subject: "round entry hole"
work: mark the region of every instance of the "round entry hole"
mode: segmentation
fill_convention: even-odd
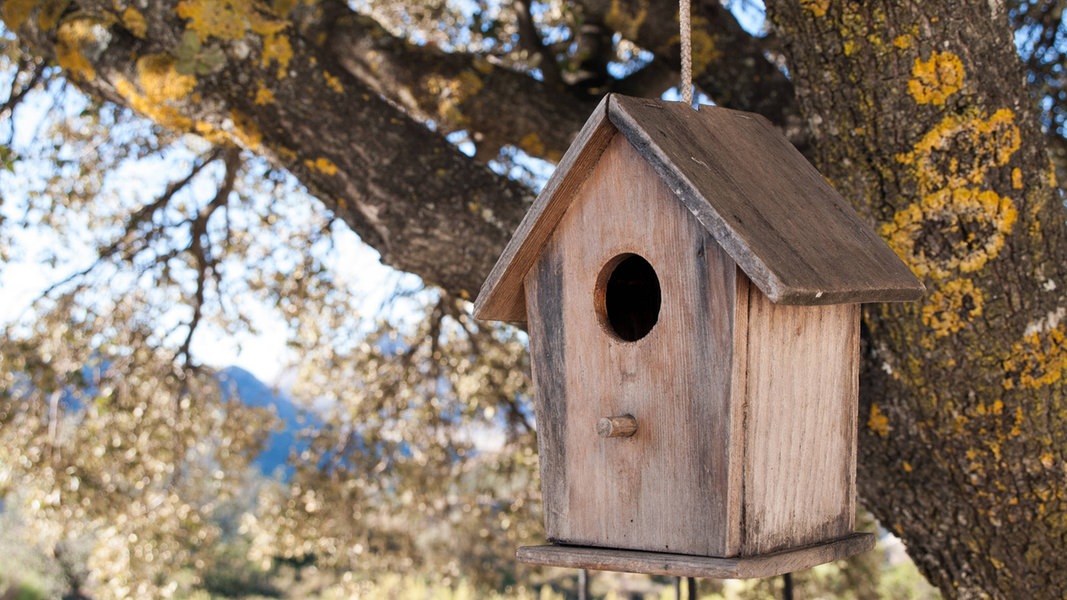
[[[661,288],[656,272],[648,261],[639,255],[627,253],[615,257],[606,264],[599,277],[596,293],[596,305],[602,324],[622,341],[636,341],[645,337],[657,323],[661,304]]]

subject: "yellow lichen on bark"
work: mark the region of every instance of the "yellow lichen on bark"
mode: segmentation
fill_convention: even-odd
[[[2,18],[8,29],[13,30],[18,28],[26,22],[33,10],[38,5],[38,0],[6,0],[2,8],[0,8],[0,18]]]
[[[267,105],[275,101],[275,97],[272,91],[268,89],[260,82],[257,87],[256,95],[253,102],[257,105]]]
[[[269,16],[265,11],[258,11],[255,0],[182,0],[175,9],[178,16],[188,20],[187,30],[194,32],[202,43],[214,38],[224,41],[243,39],[250,32],[260,37],[263,45],[261,60],[263,67],[275,63],[279,66],[278,77],[284,77],[293,52],[289,38],[281,33],[288,25],[287,21]]]
[[[180,103],[187,101],[196,84],[196,77],[179,73],[176,69],[174,58],[166,54],[150,54],[138,59],[136,65],[139,80],[135,84],[121,77],[115,83],[116,90],[128,101],[130,107],[147,116],[161,126],[180,131],[192,130],[193,121],[181,112]]]
[[[254,151],[258,150],[262,142],[262,135],[255,123],[247,115],[236,110],[230,110],[230,119],[233,125],[232,137],[241,145],[249,149]]]
[[[539,135],[535,132],[530,132],[521,138],[518,144],[519,148],[528,154],[535,156],[539,156],[543,154],[545,150],[544,144]]]
[[[286,70],[293,56],[293,51],[288,36],[280,34],[270,34],[263,37],[263,51],[261,59],[262,66],[267,67],[273,62],[278,64],[278,78],[280,79],[286,75]]]
[[[474,70],[466,69],[457,76],[452,78],[433,75],[426,80],[426,90],[437,101],[439,117],[447,121],[459,125],[463,124],[467,120],[461,109],[461,105],[480,91],[484,85],[481,76]]]
[[[981,293],[974,285],[973,281],[967,278],[959,278],[947,281],[943,286],[928,296],[922,309],[922,319],[924,324],[933,330],[935,337],[944,337],[962,330],[974,318],[982,314],[983,298]]]
[[[309,159],[305,160],[304,163],[309,169],[328,175],[336,175],[338,171],[337,165],[327,158],[323,157],[319,157],[313,161]]]
[[[981,268],[990,260],[998,255],[1017,218],[1017,211],[1011,199],[1000,196],[992,191],[969,188],[945,188],[926,196],[919,202],[897,212],[893,219],[882,226],[880,232],[897,254],[921,277],[945,278],[957,271],[972,272]]]
[[[964,67],[959,57],[950,52],[938,52],[934,51],[927,62],[916,57],[912,70],[912,78],[908,83],[908,89],[915,101],[920,104],[927,104],[942,105],[951,96],[963,88],[964,76]]]
[[[710,64],[722,58],[722,52],[718,47],[714,38],[709,32],[712,28],[707,18],[695,14],[691,18],[691,53],[693,74],[702,74]],[[677,40],[680,42],[680,35]]]
[[[961,115],[948,115],[918,142],[910,153],[896,156],[899,162],[913,167],[917,182],[922,193],[945,186],[952,187],[981,183],[990,169],[1006,165],[1020,146],[1021,138],[1014,114],[1010,109],[1000,109],[988,118],[975,110]]]
[[[98,22],[92,19],[81,18],[68,20],[57,28],[56,60],[60,67],[87,82],[95,80],[96,73],[86,54],[87,49],[95,45],[102,30]]]
[[[821,17],[825,16],[829,8],[830,0],[800,0],[801,6],[815,17]]]
[[[121,18],[123,25],[131,34],[140,39],[144,39],[147,33],[147,23],[142,13],[132,6],[128,6],[122,13]]]
[[[338,94],[343,94],[345,90],[339,78],[326,71],[322,71],[323,77],[328,87]]]
[[[867,421],[867,427],[873,432],[882,437],[888,437],[889,431],[889,423],[888,419],[881,411],[876,403],[871,404],[869,417]]]
[[[43,30],[48,31],[53,29],[59,22],[63,14],[72,0],[45,0],[39,3],[38,26]]]
[[[1003,387],[1010,390],[1018,387],[1024,389],[1036,389],[1059,382],[1067,369],[1067,337],[1062,323],[1044,332],[1038,331],[1032,332],[1013,344],[1009,357],[1003,361],[1005,376],[1003,380]]]

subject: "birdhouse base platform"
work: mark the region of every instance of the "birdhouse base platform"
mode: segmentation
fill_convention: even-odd
[[[869,533],[856,533],[819,544],[753,556],[723,558],[555,544],[521,547],[516,552],[519,562],[536,565],[638,573],[654,575],[724,579],[740,579],[768,577],[810,568],[816,565],[850,557],[874,548],[875,536]]]

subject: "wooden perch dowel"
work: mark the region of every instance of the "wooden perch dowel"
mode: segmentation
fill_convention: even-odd
[[[618,437],[631,437],[637,430],[637,421],[632,415],[623,415],[622,416],[606,417],[599,419],[596,426],[596,430],[598,435],[605,438]]]

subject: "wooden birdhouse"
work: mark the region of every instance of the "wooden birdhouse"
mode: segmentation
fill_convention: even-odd
[[[477,318],[526,323],[531,351],[545,524],[552,545],[519,549],[519,559],[540,564],[690,576],[757,577],[796,570],[863,551],[874,543],[871,535],[854,533],[860,303],[916,300],[924,286],[824,178],[763,117],[741,112],[611,95],[598,106],[531,209],[485,283],[474,307]]]

